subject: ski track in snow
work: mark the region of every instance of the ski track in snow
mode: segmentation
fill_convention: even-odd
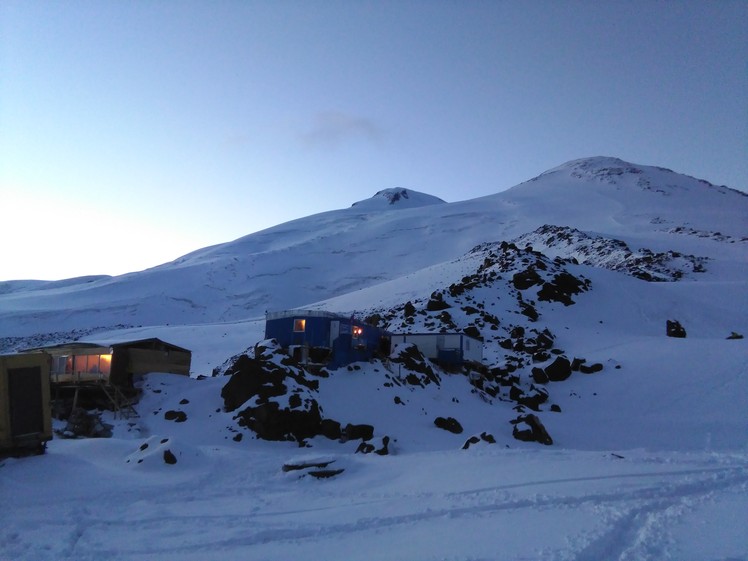
[[[101,496],[83,501],[78,497],[50,501],[46,510],[34,504],[3,521],[1,559],[153,559],[262,559],[293,558],[296,552],[307,552],[301,558],[372,559],[555,559],[573,561],[671,559],[675,543],[669,530],[685,514],[725,494],[738,494],[747,502],[748,470],[743,457],[742,465],[725,465],[675,470],[669,458],[660,471],[644,462],[630,463],[623,472],[616,462],[603,467],[605,474],[591,475],[602,468],[597,461],[586,476],[559,478],[522,477],[521,464],[511,461],[506,483],[481,487],[471,478],[449,484],[453,491],[439,490],[440,478],[431,478],[428,472],[446,458],[441,452],[404,460],[404,467],[418,471],[422,484],[415,489],[384,480],[375,472],[382,467],[339,458],[350,473],[332,481],[318,481],[275,473],[268,467],[274,456],[259,462],[258,472],[246,476],[234,469],[229,477],[216,477],[214,470],[168,487],[154,495],[151,482],[140,488],[115,487],[106,492],[106,473],[102,473]],[[420,554],[401,557],[387,548],[387,536],[414,535],[414,539],[433,534],[430,543],[421,544]],[[547,456],[544,471],[551,474],[555,462],[563,473],[571,469],[585,472],[585,465],[568,452],[561,457]],[[470,529],[483,536],[478,543],[464,540],[458,557],[443,556],[455,534]],[[485,461],[497,464],[493,479],[502,479],[501,454],[477,456],[479,472],[484,473]],[[542,539],[536,548],[534,531],[558,524],[565,535]],[[343,556],[323,557],[334,551],[347,551]],[[537,528],[521,526],[529,521],[541,523]],[[352,543],[359,544],[359,554],[350,549]],[[256,458],[249,456],[246,462],[248,469]],[[535,473],[538,459],[529,471]]]

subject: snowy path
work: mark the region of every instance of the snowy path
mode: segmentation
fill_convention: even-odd
[[[204,560],[219,559],[397,559],[418,560],[541,559],[576,560],[748,559],[745,522],[748,518],[748,466],[746,455],[626,453],[625,459],[608,453],[489,449],[420,453],[389,457],[330,455],[346,471],[335,479],[319,480],[281,471],[281,463],[298,457],[293,449],[253,452],[224,449],[204,449],[175,467],[148,461],[135,468],[124,463],[135,443],[114,440],[98,447],[58,441],[46,457],[6,461],[0,469],[0,493],[6,506],[0,518],[0,560],[40,559]],[[55,462],[65,476],[57,479],[44,463]]]

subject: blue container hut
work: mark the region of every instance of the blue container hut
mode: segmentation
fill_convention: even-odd
[[[354,362],[371,360],[376,353],[389,353],[389,332],[358,320],[351,316],[316,310],[291,310],[266,313],[265,339],[273,338],[294,357],[303,362],[326,363],[332,368],[337,368]]]

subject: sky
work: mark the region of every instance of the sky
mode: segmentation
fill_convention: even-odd
[[[572,159],[598,155],[615,156],[637,164],[655,165],[748,191],[748,2],[415,1],[183,1],[55,2],[4,0],[0,10],[0,279],[58,279],[97,274],[118,275],[155,266],[202,247],[231,240],[293,219],[348,206],[388,187],[404,187],[455,201],[497,193]]]

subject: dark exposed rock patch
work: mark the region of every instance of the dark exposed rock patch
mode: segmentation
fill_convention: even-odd
[[[538,417],[532,413],[528,415],[521,415],[511,422],[514,424],[513,433],[514,438],[521,441],[538,442],[545,445],[552,445],[553,441],[546,429]]]
[[[495,444],[496,440],[492,434],[486,432],[482,432],[479,436],[474,435],[466,440],[462,447],[463,450],[467,449],[471,446],[477,444],[481,442],[485,442],[489,444]]]
[[[676,320],[666,320],[666,334],[668,337],[679,338],[686,338],[687,334],[685,328]]]
[[[371,439],[374,428],[370,425],[348,425],[342,430],[339,421],[323,418],[321,408],[316,398],[319,382],[300,364],[284,353],[273,339],[255,346],[254,359],[246,354],[241,355],[225,371],[230,378],[221,391],[226,411],[238,411],[235,418],[240,426],[244,426],[255,432],[259,438],[267,440],[289,440],[298,442],[300,446],[306,445],[306,440],[320,435],[333,439]]]
[[[365,454],[374,453],[378,455],[387,455],[390,453],[389,449],[390,439],[388,436],[384,436],[380,439],[375,439],[372,441],[364,441],[360,443],[356,450],[356,453],[361,453]]]
[[[166,464],[173,465],[177,463],[177,459],[175,455],[169,449],[165,449],[163,453],[163,459]]]
[[[554,361],[544,369],[544,371],[549,380],[555,382],[566,380],[571,376],[572,371],[571,364],[567,358],[559,355]]]
[[[581,263],[620,272],[647,281],[678,281],[686,276],[705,271],[708,258],[671,251],[658,253],[645,248],[634,250],[621,240],[588,234],[573,228],[563,226],[545,225],[532,232],[521,236],[514,241],[518,245],[530,245],[542,251],[552,250],[556,254],[573,258]],[[691,233],[680,227],[670,231],[674,233]],[[704,237],[720,238],[718,233]]]
[[[317,479],[324,479],[331,478],[340,474],[344,472],[344,469],[338,469],[334,470],[310,470],[306,473],[311,476]]]
[[[390,356],[390,361],[394,366],[394,371],[398,373],[396,377],[400,383],[411,385],[424,387],[432,383],[440,386],[441,380],[429,361],[418,348],[415,344],[409,343],[395,345]],[[403,370],[408,373],[401,376],[400,374]]]
[[[170,410],[164,413],[164,419],[166,420],[173,421],[179,423],[187,421],[187,416],[185,412],[178,410]]]
[[[587,374],[591,374],[599,372],[603,370],[603,365],[600,363],[594,363],[589,365],[584,364],[580,365],[579,369],[581,373]]]
[[[463,450],[467,449],[472,445],[476,444],[480,442],[480,438],[476,436],[472,436],[466,440],[462,447]]]
[[[351,424],[347,424],[343,430],[341,437],[344,441],[361,439],[364,440],[369,440],[373,438],[374,428],[372,425],[362,424],[355,425]]]
[[[445,417],[437,417],[434,421],[435,426],[444,430],[451,432],[455,434],[460,434],[463,432],[463,428],[459,422],[455,418],[451,417],[443,418]]]

